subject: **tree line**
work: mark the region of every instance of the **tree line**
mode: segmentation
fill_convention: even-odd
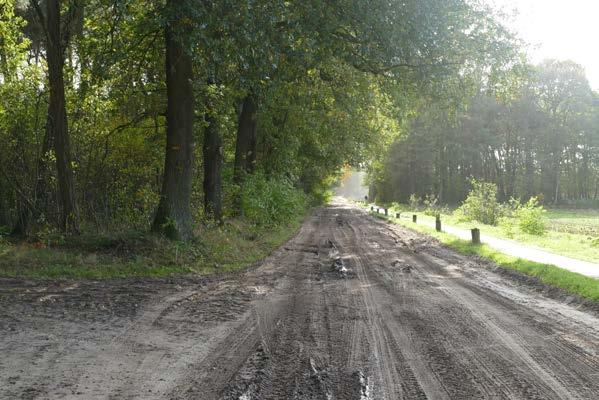
[[[536,196],[546,204],[559,204],[567,202],[591,203],[599,198],[599,94],[591,89],[581,66],[571,61],[548,60],[536,66],[526,65],[512,75],[513,82],[509,91],[502,91],[490,85],[481,83],[475,95],[461,106],[452,108],[441,102],[432,102],[423,106],[402,137],[396,141],[375,174],[374,184],[380,196],[389,201],[407,202],[412,193],[420,197],[435,196],[441,203],[456,204],[466,199],[472,178],[497,184],[499,200],[507,201],[511,198],[519,198],[525,201]]]
[[[39,229],[57,229],[70,234],[92,229],[148,228],[185,241],[193,237],[194,224],[206,218],[218,221],[242,213],[239,197],[251,174],[263,174],[265,181],[282,179],[305,193],[317,193],[343,165],[357,165],[375,157],[398,135],[399,127],[430,94],[441,92],[463,97],[473,86],[468,77],[505,69],[515,61],[515,39],[498,23],[490,9],[469,0],[384,0],[286,1],[258,0],[0,0],[0,226],[7,226],[15,234],[28,234]]]

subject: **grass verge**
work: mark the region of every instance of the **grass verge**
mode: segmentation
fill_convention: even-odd
[[[448,247],[461,253],[475,255],[491,261],[501,267],[517,271],[539,279],[542,283],[560,288],[570,293],[595,301],[599,301],[599,279],[595,279],[551,265],[539,263],[507,255],[500,252],[484,244],[476,245],[445,232],[438,232],[434,229],[426,226],[414,224],[407,221],[384,216],[376,213],[371,213],[376,217],[401,225],[409,229],[432,236]]]
[[[510,232],[499,226],[494,226],[479,224],[477,225],[485,234],[499,238],[515,240],[520,243],[527,244],[537,247],[546,249],[557,254],[592,262],[599,262],[599,245],[597,241],[597,236],[588,234],[575,233],[571,230],[564,230],[560,231],[554,230],[557,223],[553,212],[547,212],[548,216],[546,218],[549,229],[544,235],[538,236],[529,234],[522,232],[516,227]],[[472,227],[473,222],[462,222],[453,216],[443,215],[442,218],[446,224],[460,228],[468,229]],[[565,229],[571,229],[573,225],[569,223],[561,228]],[[432,221],[433,217],[428,217]]]
[[[599,263],[599,213],[588,210],[548,210],[545,217],[549,230],[543,235],[533,235],[522,232],[517,226],[507,229],[501,226],[493,226],[474,221],[467,222],[461,221],[456,216],[449,214],[442,214],[441,218],[444,225],[468,230],[477,226],[485,236],[492,236],[497,238],[513,240],[525,244],[547,250],[556,254],[591,262]],[[425,221],[433,225],[435,218],[422,212],[407,211],[405,208],[399,209],[390,206],[389,211],[391,216],[398,212],[403,212],[409,214],[417,214],[419,222]]]
[[[20,277],[37,279],[56,278],[85,279],[103,279],[133,277],[164,277],[176,275],[195,274],[205,275],[217,272],[229,272],[241,269],[261,260],[293,236],[300,227],[304,216],[302,214],[286,224],[263,226],[253,224],[243,219],[228,220],[223,226],[202,227],[197,233],[197,239],[190,243],[174,242],[152,234],[139,232],[130,232],[105,235],[82,235],[75,237],[55,237],[32,241],[14,241],[0,238],[0,277]]]

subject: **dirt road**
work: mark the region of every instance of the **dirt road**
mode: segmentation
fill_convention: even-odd
[[[5,399],[283,399],[467,399],[474,398],[557,399],[595,399],[599,390],[599,319],[591,313],[543,296],[533,287],[470,258],[456,254],[419,235],[375,219],[343,202],[316,211],[305,223],[295,238],[258,266],[238,275],[194,280],[57,283],[47,284],[7,280],[0,281],[0,398]]]

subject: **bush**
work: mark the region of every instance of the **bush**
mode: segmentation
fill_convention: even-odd
[[[410,211],[410,207],[409,205],[396,202],[392,202],[389,208],[393,209],[396,212],[403,212]]]
[[[409,198],[409,206],[411,211],[418,211],[422,202],[422,199],[418,196],[415,194],[411,194]]]
[[[509,238],[513,238],[515,234],[514,230],[515,226],[514,219],[506,216],[501,216],[503,217],[498,218],[498,224],[502,229],[505,235]]]
[[[441,213],[440,207],[438,204],[438,199],[435,195],[431,194],[430,195],[426,195],[423,201],[424,213],[426,215],[431,216],[435,216]]]
[[[489,183],[472,179],[471,182],[472,188],[463,204],[456,211],[457,215],[461,220],[468,221],[476,220],[484,224],[492,225],[496,225],[503,212],[501,207],[497,200],[497,187],[494,183]]]
[[[287,223],[298,215],[303,213],[308,205],[308,196],[302,191],[294,187],[288,179],[281,177],[267,179],[263,174],[256,173],[247,176],[241,189],[241,209],[244,216],[251,221],[257,224],[278,224]]]
[[[536,197],[532,197],[525,204],[518,203],[513,214],[518,221],[518,225],[523,232],[534,235],[543,235],[546,231],[546,225],[543,215],[545,211],[543,207],[539,203],[538,199]]]

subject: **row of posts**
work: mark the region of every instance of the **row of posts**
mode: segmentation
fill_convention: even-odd
[[[480,230],[477,228],[471,228],[471,240],[473,244],[481,244],[480,237]],[[435,225],[436,231],[441,232],[442,228],[441,219],[439,214],[437,214],[435,220]],[[412,222],[417,224],[417,214],[412,214]],[[400,219],[402,214],[398,211],[395,216],[396,219]],[[384,207],[384,215],[388,217],[388,209]],[[380,208],[377,207],[376,210],[377,214],[381,213]],[[371,211],[374,211],[374,206],[371,206]]]

